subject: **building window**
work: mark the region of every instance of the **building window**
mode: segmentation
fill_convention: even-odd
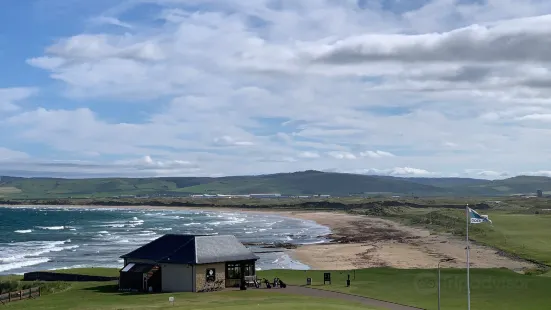
[[[255,264],[253,263],[228,263],[227,265],[226,274],[226,278],[229,279],[241,279],[242,274],[243,272],[243,276],[250,276],[255,275]],[[243,270],[242,268],[243,265]]]
[[[209,282],[214,282],[216,277],[216,272],[214,268],[210,268],[206,269],[206,281]]]
[[[227,267],[226,278],[231,279],[240,279],[241,277],[241,269],[239,264],[229,263],[228,262]]]
[[[244,265],[244,275],[247,276],[251,276],[255,275],[255,268],[254,264],[248,263]]]

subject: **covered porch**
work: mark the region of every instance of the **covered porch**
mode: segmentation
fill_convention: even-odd
[[[239,287],[242,279],[243,280],[248,276],[253,276],[256,274],[255,265],[255,260],[250,261],[228,262],[225,263],[225,285],[227,288],[234,287]]]
[[[128,263],[124,268],[119,271],[120,276],[119,279],[119,289],[129,291],[138,291],[147,292],[151,290],[153,292],[162,292],[162,276],[160,270],[160,266],[151,264],[137,263]]]

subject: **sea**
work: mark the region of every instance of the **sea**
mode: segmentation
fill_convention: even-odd
[[[330,229],[314,222],[275,215],[227,211],[205,211],[111,208],[99,208],[39,207],[19,207],[0,206],[0,275],[59,269],[94,267],[123,267],[123,262],[120,256],[165,234],[235,235],[239,240],[247,244],[255,244],[250,247],[260,258],[256,265],[258,270],[277,269],[292,269],[306,270],[310,267],[293,259],[282,249],[266,248],[266,245],[281,243],[298,244],[311,244],[328,242],[325,236],[330,233]]]

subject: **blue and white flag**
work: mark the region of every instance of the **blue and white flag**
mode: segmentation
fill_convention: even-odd
[[[475,224],[487,222],[492,223],[492,222],[488,217],[487,215],[481,215],[479,214],[474,210],[468,207],[468,209],[470,221],[471,224]]]

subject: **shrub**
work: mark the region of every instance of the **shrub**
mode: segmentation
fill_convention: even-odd
[[[54,282],[32,281],[26,281],[8,280],[6,281],[0,281],[0,294],[6,293],[19,290],[24,290],[36,287],[40,287],[41,291],[41,294],[48,294],[57,292],[62,291],[70,287],[70,283],[64,282]]]
[[[19,281],[15,280],[8,280],[6,281],[0,281],[0,294],[7,293],[13,291],[18,290],[19,285]]]

